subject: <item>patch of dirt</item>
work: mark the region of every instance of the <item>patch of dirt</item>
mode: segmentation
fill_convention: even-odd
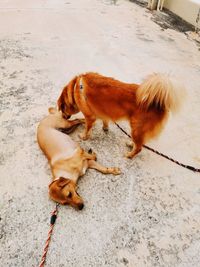
[[[1,60],[10,59],[8,58],[13,58],[17,59],[22,60],[25,58],[31,58],[33,57],[24,51],[27,50],[25,47],[21,47],[19,43],[19,41],[15,40],[3,39],[1,40],[0,41],[0,56]]]
[[[170,11],[166,9],[165,9],[161,12],[155,10],[151,11],[147,9],[147,11],[152,13],[152,18],[151,16],[152,21],[159,25],[162,29],[163,30],[168,29],[172,29],[181,32],[185,33],[188,38],[189,39],[193,41],[199,46],[200,46],[200,37],[198,38],[194,38],[190,37],[193,35],[187,33],[195,32],[195,27],[191,24],[187,22],[177,15]],[[142,0],[128,0],[144,8],[147,8],[147,2]]]
[[[161,12],[155,11],[149,11],[152,12],[152,20],[160,26],[161,28],[166,29],[173,29],[180,32],[194,31],[195,29],[195,27],[189,23],[184,20],[180,17],[176,15],[172,12],[166,9],[163,9],[165,10]]]

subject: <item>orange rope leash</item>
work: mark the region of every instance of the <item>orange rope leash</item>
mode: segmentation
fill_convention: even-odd
[[[52,213],[50,221],[50,229],[48,233],[48,237],[46,241],[42,257],[39,267],[44,267],[45,261],[46,261],[46,257],[48,250],[51,239],[51,237],[53,230],[57,217],[58,212],[58,208],[59,204],[57,203],[56,202],[56,207],[54,211]]]

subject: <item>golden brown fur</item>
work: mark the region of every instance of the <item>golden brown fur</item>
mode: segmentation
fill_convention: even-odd
[[[131,129],[131,134],[134,146],[131,152],[127,153],[127,157],[132,157],[141,151],[142,145],[149,139],[157,136],[161,131],[168,117],[169,111],[175,111],[179,106],[180,101],[182,97],[182,92],[176,84],[171,81],[166,75],[158,74],[154,74],[150,76],[141,84],[130,84],[119,81],[109,77],[105,77],[96,73],[87,73],[74,77],[72,80],[63,90],[58,100],[58,107],[66,118],[80,111],[84,114],[86,122],[85,131],[80,137],[85,140],[89,138],[91,129],[94,122],[98,118],[103,120],[103,128],[105,131],[108,127],[108,121],[127,120],[129,121]]]
[[[83,208],[83,201],[76,191],[76,186],[78,178],[84,174],[88,168],[92,168],[106,174],[119,174],[120,170],[117,168],[107,168],[101,165],[95,161],[96,157],[95,153],[88,153],[85,151],[67,135],[57,130],[59,128],[67,129],[69,130],[76,125],[83,123],[83,120],[75,119],[77,120],[70,121],[63,118],[61,112],[57,111],[51,107],[49,110],[50,114],[41,121],[38,127],[37,134],[37,139],[40,147],[46,156],[49,162],[53,176],[53,182],[49,186],[49,194],[52,199],[57,202],[63,204],[68,204],[74,207],[81,209]]]

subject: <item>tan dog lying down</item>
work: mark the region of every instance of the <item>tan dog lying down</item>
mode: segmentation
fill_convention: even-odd
[[[68,204],[76,208],[81,209],[83,208],[83,200],[76,191],[76,187],[77,181],[80,176],[84,175],[87,169],[90,168],[95,169],[103,173],[108,174],[120,174],[120,170],[117,168],[107,168],[101,165],[95,161],[96,157],[95,153],[87,153],[75,142],[67,135],[57,130],[59,128],[65,128],[66,130],[74,127],[79,124],[83,123],[83,120],[78,119],[70,121],[63,118],[61,112],[57,111],[53,108],[49,108],[49,115],[42,120],[38,126],[37,137],[38,142],[41,149],[44,153],[49,161],[51,168],[53,176],[53,182],[49,186],[49,194],[52,199],[57,202],[63,204]]]

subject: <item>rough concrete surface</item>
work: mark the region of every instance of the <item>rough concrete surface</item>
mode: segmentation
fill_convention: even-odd
[[[55,103],[63,87],[75,74],[88,71],[96,71],[129,82],[141,82],[144,77],[152,72],[159,71],[173,74],[184,84],[188,91],[188,95],[180,114],[170,118],[161,136],[148,144],[162,152],[184,163],[200,167],[200,128],[199,124],[200,110],[200,56],[197,45],[180,32],[169,29],[164,30],[151,20],[152,15],[150,11],[128,1],[88,0],[34,0],[0,0],[0,115],[1,128],[0,159],[0,266],[38,266],[43,250],[49,227],[50,214],[56,205],[48,197],[48,185],[51,180],[50,168],[36,141],[36,130],[38,122],[47,114],[47,108]],[[78,267],[128,266],[133,267],[200,267],[200,175],[183,168],[144,149],[134,160],[124,159],[126,136],[111,123],[108,135],[102,131],[99,121],[93,131],[92,139],[81,143],[78,137],[79,128],[72,136],[85,148],[91,148],[97,152],[99,162],[109,166],[119,166],[123,172],[120,176],[104,175],[93,170],[89,170],[79,183],[79,192],[85,200],[85,209],[79,212],[69,207],[60,207],[58,217],[47,257],[46,266],[53,267],[73,266]],[[119,122],[125,129],[129,130],[127,123]]]

